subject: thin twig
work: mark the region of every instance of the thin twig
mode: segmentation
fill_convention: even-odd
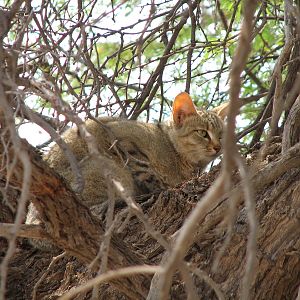
[[[31,174],[32,170],[30,160],[28,154],[23,147],[20,139],[16,131],[13,112],[7,101],[3,86],[0,81],[0,99],[1,113],[5,115],[6,126],[9,128],[10,138],[13,144],[15,155],[21,162],[23,167],[23,175],[22,173],[23,180],[20,198],[19,198],[18,202],[18,206],[13,229],[9,240],[9,244],[8,249],[1,263],[0,269],[1,275],[0,298],[2,300],[5,296],[6,285],[7,271],[8,264],[15,251],[15,245],[18,232],[24,217],[26,204],[30,194]]]
[[[49,237],[47,233],[40,225],[33,224],[27,225],[29,224],[22,224],[19,228],[17,235],[19,237],[35,239],[49,239]],[[0,236],[5,237],[9,239],[11,236],[14,230],[14,224],[8,223],[0,223]]]
[[[192,272],[198,276],[198,277],[204,281],[213,289],[217,296],[219,300],[224,300],[226,299],[223,293],[217,283],[207,274],[202,270],[191,265],[189,265],[190,268]]]
[[[241,88],[241,74],[246,65],[246,62],[251,49],[252,33],[254,25],[253,20],[257,2],[249,0],[244,2],[244,19],[241,28],[239,41],[234,55],[231,72],[230,73],[230,88],[229,93],[230,97],[229,110],[224,138],[224,155],[222,171],[226,179],[226,191],[228,191],[232,184],[231,181],[231,175],[237,162],[240,167],[242,166],[241,159],[236,145],[235,128],[235,119],[238,113],[238,105],[239,95]],[[250,199],[253,192],[250,187],[245,184],[244,188],[247,195],[246,205],[249,209],[248,217],[251,225],[250,228],[250,236],[251,240],[248,245],[248,250],[252,251],[247,253],[246,273],[245,274],[243,283],[242,296],[243,299],[249,299],[251,285],[253,278],[252,266],[248,265],[253,262],[253,258],[256,254],[255,250],[256,240],[256,226],[254,226],[256,218],[254,217]],[[244,180],[249,180],[245,167],[241,167],[240,173]]]
[[[39,286],[49,273],[54,265],[62,258],[65,257],[66,253],[67,252],[64,252],[59,255],[55,257],[52,258],[51,262],[48,267],[46,271],[44,272],[40,278],[36,283],[34,286],[32,294],[32,300],[36,300],[37,298],[37,290]]]
[[[150,274],[157,273],[161,272],[161,267],[157,266],[143,265],[139,266],[133,266],[120,269],[116,270],[109,271],[94,278],[86,282],[85,284],[73,289],[57,299],[60,300],[66,300],[70,299],[75,296],[79,293],[87,291],[93,287],[93,286],[98,285],[101,283],[110,281],[112,280],[143,273],[144,274]]]

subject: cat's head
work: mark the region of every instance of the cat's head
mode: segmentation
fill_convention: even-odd
[[[197,110],[194,105],[191,98],[188,93],[183,92],[176,96],[173,106],[173,135],[172,139],[175,146],[180,155],[192,164],[200,167],[204,167],[221,153],[221,142],[224,126],[224,118],[226,117],[228,108],[228,102],[210,111],[202,109]]]

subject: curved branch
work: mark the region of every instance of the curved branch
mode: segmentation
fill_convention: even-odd
[[[92,216],[88,208],[81,203],[73,192],[60,176],[55,173],[33,150],[24,140],[22,146],[29,152],[32,168],[32,173],[30,191],[33,196],[31,199],[39,213],[41,219],[45,224],[46,230],[54,243],[61,248],[65,249],[67,253],[76,257],[86,264],[92,262],[97,253],[104,234],[104,226],[101,221]],[[127,265],[137,265],[145,263],[142,259],[132,252],[122,240],[113,235],[111,241],[111,248],[109,252],[108,263],[108,267],[112,269],[118,268]],[[126,294],[129,298],[140,299],[144,298],[150,284],[150,277],[142,275],[129,277],[126,281],[117,280],[113,281],[113,285],[118,289]],[[10,183],[21,189],[22,183],[22,178],[17,174],[22,174],[22,164],[17,161]],[[7,178],[6,168],[2,168],[0,174],[3,178]],[[8,150],[10,155],[14,150],[11,146]],[[3,149],[1,149],[1,154],[0,159],[3,159]]]

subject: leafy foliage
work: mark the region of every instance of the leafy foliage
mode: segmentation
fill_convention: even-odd
[[[7,45],[12,45],[20,33],[24,34],[22,41],[22,53],[18,60],[19,76],[26,80],[33,78],[39,82],[44,81],[64,101],[70,105],[74,111],[89,115],[121,115],[127,118],[142,118],[152,120],[160,120],[168,116],[170,103],[178,92],[185,90],[190,92],[197,105],[211,107],[228,100],[228,81],[230,68],[241,22],[242,2],[225,0],[191,2],[162,0],[149,3],[142,1],[80,1],[76,3],[72,1],[56,0],[47,2],[41,7],[35,2],[31,8],[24,4],[22,11],[6,39]],[[263,1],[257,9],[252,53],[244,73],[241,97],[245,98],[267,91],[275,62],[284,44],[283,11],[283,1]],[[262,102],[251,102],[242,112],[240,127],[253,122],[256,114],[249,111],[257,111],[262,107]],[[29,83],[26,88],[36,110],[39,105],[41,110],[49,100],[39,101],[40,93],[33,102],[32,95],[36,94],[36,89]],[[8,1],[2,8],[9,7],[12,2]]]

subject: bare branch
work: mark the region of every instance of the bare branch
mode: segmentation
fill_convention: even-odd
[[[116,270],[109,271],[92,279],[88,282],[74,289],[62,296],[63,297],[57,298],[60,300],[66,300],[70,299],[78,294],[78,293],[86,291],[90,289],[94,286],[100,284],[100,283],[109,281],[122,278],[123,277],[131,276],[133,275],[142,273],[147,274],[152,274],[157,272],[161,272],[161,267],[155,266],[145,265],[141,265],[143,266],[133,266]]]

